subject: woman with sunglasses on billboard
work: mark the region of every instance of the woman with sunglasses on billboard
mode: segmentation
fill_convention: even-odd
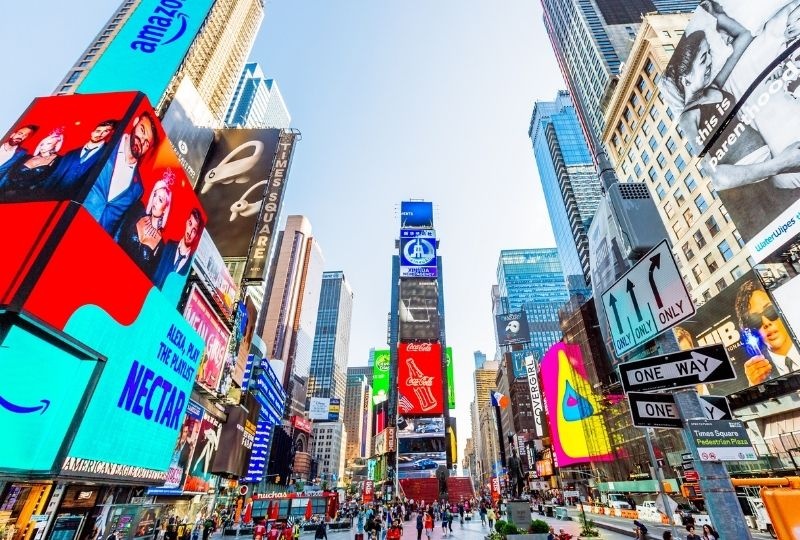
[[[800,353],[794,343],[777,308],[765,290],[758,285],[755,280],[747,280],[741,286],[735,299],[735,308],[741,329],[742,343],[750,358],[744,365],[745,374],[750,385],[758,384],[770,378],[790,373],[800,368]],[[762,353],[762,343],[769,349],[770,360],[766,358]]]

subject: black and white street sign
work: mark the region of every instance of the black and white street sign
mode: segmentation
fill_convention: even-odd
[[[627,394],[634,426],[641,427],[668,428],[683,428],[673,394],[660,394],[637,392],[630,392]],[[706,396],[699,396],[705,418],[709,420],[733,420],[727,400],[724,396]]]
[[[628,362],[619,365],[620,377],[625,392],[637,391],[641,392],[697,385],[701,383],[708,383],[735,379],[736,376],[723,345],[711,346]]]
[[[659,394],[635,392],[629,392],[627,396],[629,400],[631,414],[634,426],[641,427],[668,428],[682,428],[683,424],[674,401],[674,397],[670,394]]]
[[[610,328],[616,355],[620,356],[646,342],[695,313],[695,308],[679,272],[666,238],[647,254],[602,295],[602,299]]]

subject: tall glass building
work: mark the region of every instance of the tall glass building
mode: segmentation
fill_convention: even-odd
[[[254,62],[246,63],[237,84],[234,94],[227,112],[225,122],[227,126],[241,128],[279,128],[288,129],[292,120],[276,81],[266,78],[259,64]]]
[[[578,293],[590,296],[588,289],[590,281],[589,249],[587,231],[600,199],[600,184],[588,145],[583,134],[569,92],[559,91],[554,101],[537,101],[534,107],[529,132],[562,267],[570,293]]]
[[[343,273],[339,271],[323,272],[319,302],[308,386],[308,397],[337,398],[344,400],[347,387],[347,369],[353,299],[353,292]]]
[[[570,299],[566,286],[557,248],[536,248],[528,249],[502,250],[498,261],[497,272],[498,285],[502,304],[505,312],[526,311],[531,335],[530,347],[540,359],[549,347],[560,340],[563,334],[560,329],[558,310]]]
[[[604,109],[615,87],[622,63],[626,60],[644,14],[653,12],[668,13],[694,11],[700,0],[542,0],[545,26],[549,36],[561,70],[568,87],[575,100],[579,117],[583,126],[586,130],[591,149],[598,149],[604,126]]]

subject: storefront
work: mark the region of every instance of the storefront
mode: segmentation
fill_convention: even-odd
[[[290,517],[297,519],[304,519],[307,513],[310,502],[312,516],[325,516],[326,520],[334,519],[338,511],[338,492],[320,492],[296,493],[284,492],[257,494],[253,494],[252,507],[252,516],[255,521],[263,519],[280,519]]]
[[[43,514],[48,497],[53,486],[51,483],[17,482],[9,482],[5,486],[0,497],[0,537],[4,540],[29,540],[34,538],[34,534],[40,527],[38,517]]]

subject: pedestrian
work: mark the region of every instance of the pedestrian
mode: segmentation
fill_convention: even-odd
[[[494,523],[496,519],[496,515],[493,507],[490,506],[487,511],[487,515],[488,523],[489,528],[492,529],[494,528]]]
[[[424,521],[424,525],[426,537],[429,539],[433,537],[434,521],[433,514],[429,511],[425,513]]]
[[[464,504],[460,502],[457,507],[458,513],[460,517],[460,524],[463,529],[464,521],[464,517],[465,509]]]
[[[417,540],[421,540],[422,533],[424,526],[424,521],[423,512],[421,511],[417,513],[416,523],[417,535]]]
[[[643,540],[646,539],[648,530],[647,530],[646,526],[639,521],[634,519],[633,523],[634,527],[635,538]]]
[[[663,540],[674,540],[671,531],[664,531],[662,536],[663,538]]]
[[[211,517],[207,517],[203,524],[203,540],[208,540],[209,536],[213,532],[215,525],[214,521]]]
[[[445,506],[441,513],[441,521],[442,531],[443,537],[447,535],[448,529],[448,523],[450,514],[449,509]]]
[[[452,512],[448,512],[448,516],[447,523],[450,535],[451,534],[452,536],[452,525],[454,518],[454,513]]]
[[[486,507],[484,503],[481,503],[479,510],[480,517],[481,519],[482,527],[486,525],[486,513],[487,515]]]
[[[549,529],[548,535],[546,540],[558,540],[553,526],[550,526]]]
[[[710,524],[703,524],[703,531],[701,537],[704,540],[719,540],[719,535]]]
[[[253,540],[261,540],[265,537],[267,532],[264,519],[262,520],[254,527],[253,534]]]
[[[694,525],[692,524],[686,526],[687,532],[686,540],[702,540],[701,536],[697,534],[696,534]]]
[[[315,532],[315,539],[318,540],[323,540],[321,539],[327,540],[327,533],[326,524],[323,518],[317,526]]]
[[[387,533],[387,540],[401,540],[402,536],[402,529],[400,525],[400,519],[395,519],[392,524]]]

